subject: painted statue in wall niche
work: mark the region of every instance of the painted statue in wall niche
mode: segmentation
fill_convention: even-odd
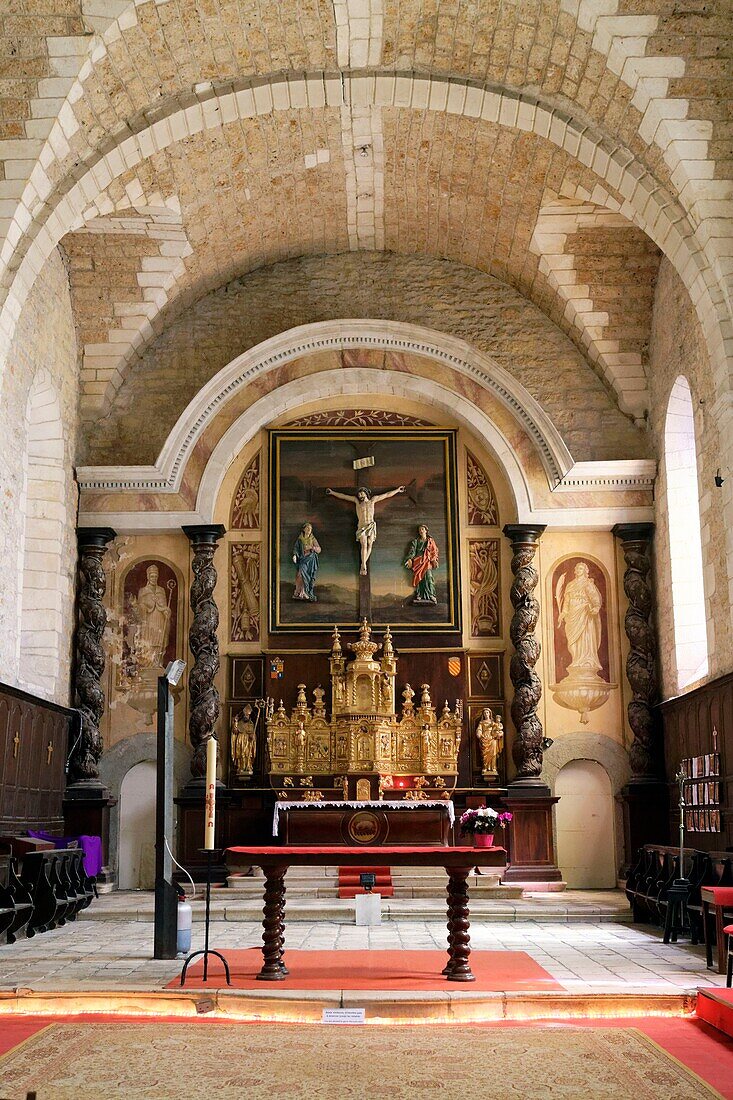
[[[601,639],[600,613],[603,602],[598,586],[590,575],[589,564],[585,561],[580,561],[574,567],[572,580],[566,583],[568,574],[561,572],[555,591],[555,599],[558,611],[557,625],[564,628],[568,648],[572,659],[568,671],[570,677],[580,670],[598,673],[602,667],[598,657]]]
[[[496,637],[500,635],[499,596],[499,542],[495,539],[468,540],[469,550],[471,622],[471,637]]]
[[[234,718],[230,738],[230,755],[238,778],[248,778],[252,776],[256,749],[256,733],[255,724],[252,720],[253,711],[250,704],[245,704],[242,710]]]
[[[295,586],[292,599],[316,602],[315,584],[319,566],[319,559],[322,549],[314,534],[311,522],[305,522],[302,527],[299,535],[295,541],[293,548],[292,560],[296,568]]]
[[[486,526],[499,525],[499,516],[494,491],[490,481],[483,467],[468,449],[466,455],[466,464],[468,520],[469,525],[476,526]]]
[[[175,659],[177,654],[179,580],[173,568],[163,561],[147,559],[136,563],[126,572],[123,582],[122,657],[118,687],[122,694],[122,700],[142,714],[146,725],[152,725],[157,703],[157,680],[169,662]]]
[[[358,489],[355,495],[344,494],[326,487],[326,494],[355,505],[357,520],[356,540],[360,545],[360,575],[367,576],[367,566],[377,535],[377,529],[374,509],[377,503],[405,492],[405,486],[401,485],[396,489],[379,494],[372,494],[371,490],[363,487]]]
[[[232,642],[258,641],[260,634],[260,546],[256,543],[231,543],[230,548],[231,622],[231,638]]]
[[[590,559],[575,557],[561,562],[553,571],[551,579],[554,609],[553,638],[556,683],[551,688],[555,701],[561,706],[579,712],[581,724],[588,724],[590,712],[604,705],[612,689],[609,662],[606,577],[601,567]]]
[[[248,465],[239,483],[232,506],[231,528],[237,530],[245,529],[250,530],[257,530],[260,526],[260,457],[258,453]]]
[[[418,528],[417,536],[412,540],[403,565],[412,571],[412,582],[415,592],[413,603],[418,604],[424,603],[437,604],[437,598],[433,571],[437,569],[439,564],[439,551],[435,541],[430,535],[427,525],[421,524]]]
[[[163,669],[175,655],[175,627],[177,604],[178,582],[173,570],[162,562],[148,561],[138,563],[128,571],[124,584],[124,627],[123,668],[126,675],[131,678],[138,677],[143,669]]]

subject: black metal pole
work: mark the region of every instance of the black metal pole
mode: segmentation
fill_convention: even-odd
[[[154,959],[175,959],[177,954],[177,893],[173,878],[172,860],[166,842],[172,837],[173,807],[173,702],[168,681],[165,675],[158,678],[157,708],[157,764],[156,787],[156,860],[154,938]]]

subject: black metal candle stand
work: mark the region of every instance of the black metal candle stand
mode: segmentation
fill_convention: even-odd
[[[231,986],[230,970],[226,960],[220,952],[209,948],[210,916],[210,904],[212,863],[215,851],[206,849],[205,853],[206,857],[206,893],[205,916],[205,938],[204,949],[196,951],[188,955],[183,966],[180,982],[182,988],[184,985],[188,968],[191,962],[199,956],[203,956],[203,983],[208,981],[208,962],[209,956],[215,956],[221,961],[224,967],[227,985]]]

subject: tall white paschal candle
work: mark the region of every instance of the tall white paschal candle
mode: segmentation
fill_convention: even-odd
[[[215,846],[216,783],[217,761],[217,753],[218,743],[216,737],[212,735],[207,742],[206,793],[205,810],[205,841],[204,846],[205,850],[213,850]]]

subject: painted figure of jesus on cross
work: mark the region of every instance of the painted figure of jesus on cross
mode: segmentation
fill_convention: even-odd
[[[361,559],[360,576],[367,576],[367,566],[377,534],[374,506],[380,502],[394,496],[405,492],[405,486],[403,485],[390,491],[373,495],[371,490],[362,487],[357,490],[356,495],[349,495],[327,488],[326,494],[354,504],[356,509],[357,520],[356,541],[360,543],[361,551]]]

